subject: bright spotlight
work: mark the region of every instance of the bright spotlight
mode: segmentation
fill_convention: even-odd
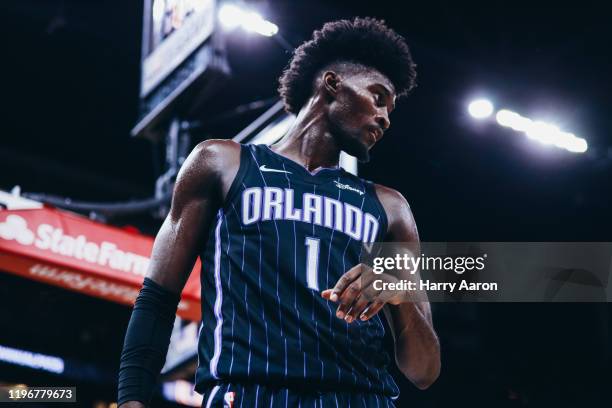
[[[525,132],[529,138],[534,139],[544,144],[553,144],[557,145],[560,141],[562,144],[563,137],[560,132],[560,131],[556,126],[539,121],[531,122],[531,126],[528,127]]]
[[[517,113],[504,109],[497,112],[496,117],[497,122],[502,126],[509,127],[513,129],[513,130],[525,132],[530,129],[534,125],[530,119],[523,117]]]
[[[278,27],[274,24],[270,22],[263,19],[258,13],[254,12],[245,13],[245,17],[242,25],[245,30],[257,33],[269,37],[275,35],[278,31]]]
[[[239,26],[245,30],[251,32],[255,32],[261,35],[270,37],[278,33],[278,26],[266,20],[259,14],[253,11],[245,10],[234,4],[224,4],[219,11],[219,19],[222,25],[227,29],[233,29]]]
[[[501,126],[510,127],[513,122],[517,119],[515,118],[519,115],[514,112],[508,110],[502,109],[497,112],[496,116],[496,120]]]
[[[243,24],[244,18],[244,13],[238,6],[231,4],[224,4],[219,11],[219,19],[221,23],[224,27],[228,29],[232,29],[237,27]]]
[[[570,151],[572,152],[579,153],[584,153],[588,149],[588,145],[585,139],[579,138],[573,138],[565,148]]]
[[[470,103],[468,107],[468,111],[473,118],[479,119],[483,119],[488,117],[492,114],[494,109],[492,104],[489,100],[483,99],[478,99]]]
[[[496,113],[496,120],[499,125],[511,128],[516,131],[524,132],[528,138],[539,142],[546,145],[552,145],[576,153],[582,153],[586,151],[588,147],[586,140],[577,137],[571,133],[562,131],[555,125],[539,121],[534,121],[510,110],[502,109]]]
[[[572,147],[575,143],[578,138],[571,133],[559,131],[555,136],[553,142],[557,147],[564,148],[572,152]]]

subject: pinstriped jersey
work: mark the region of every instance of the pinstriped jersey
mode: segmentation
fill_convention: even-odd
[[[199,337],[196,390],[202,392],[219,381],[243,382],[324,390],[351,390],[397,396],[398,389],[387,369],[390,359],[383,346],[384,328],[379,315],[365,322],[359,320],[349,324],[335,316],[337,304],[321,298],[320,291],[332,287],[344,273],[358,263],[365,244],[382,241],[387,227],[387,218],[371,184],[339,168],[324,168],[312,173],[294,161],[276,153],[264,145],[242,145],[239,169],[200,256],[202,260],[202,324]]]

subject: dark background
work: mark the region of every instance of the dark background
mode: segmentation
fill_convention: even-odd
[[[612,192],[610,182],[612,155],[610,86],[612,29],[604,5],[576,3],[501,1],[479,2],[432,1],[428,2],[368,1],[272,1],[252,3],[296,46],[324,22],[338,18],[367,15],[383,18],[407,39],[418,67],[418,86],[391,117],[392,127],[373,151],[371,162],[359,168],[362,176],[400,190],[410,202],[423,241],[610,241]],[[164,146],[128,136],[137,118],[142,3],[138,1],[6,0],[0,5],[2,28],[3,114],[0,123],[0,189],[7,190],[19,184],[24,191],[49,193],[80,200],[121,201],[152,196]],[[612,344],[609,337],[610,309],[607,304],[434,304],[435,324],[442,342],[443,370],[439,382],[423,393],[404,382],[400,406],[599,406],[608,406]],[[278,77],[290,56],[272,39],[237,32],[228,35],[227,44],[232,76],[224,88],[208,101],[200,117],[205,127],[193,141],[234,136],[261,112],[254,112],[222,120],[210,120],[239,105],[275,96]],[[526,116],[551,121],[589,141],[589,150],[583,155],[540,145],[491,123],[477,123],[466,114],[466,104],[473,96],[487,96],[499,107],[511,108]],[[83,309],[70,315],[73,327],[88,327],[89,340],[69,346],[60,343],[61,336],[32,339],[34,348],[86,355],[97,337],[110,339],[98,347],[98,357],[113,368],[129,313],[121,307],[110,313],[109,333],[96,333],[104,324],[84,320],[100,306],[87,299],[70,300],[83,302]],[[18,321],[9,308],[25,309],[23,292],[5,289],[21,286],[3,276],[3,316]],[[118,220],[154,234],[160,222],[148,215]],[[40,304],[55,308],[61,300],[46,297],[44,285],[28,283],[24,290],[43,296]],[[8,342],[21,342],[21,334],[6,334]]]

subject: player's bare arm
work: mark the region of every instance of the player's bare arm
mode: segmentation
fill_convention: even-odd
[[[198,255],[198,251],[205,246],[209,229],[239,167],[240,155],[240,147],[237,143],[227,140],[208,140],[196,146],[185,162],[179,173],[175,187],[171,209],[155,240],[148,276],[162,286],[176,293],[181,293]]]
[[[210,140],[201,143],[194,149],[185,162],[177,178],[170,211],[155,240],[147,278],[159,285],[159,291],[165,290],[168,297],[175,293],[177,300],[184,287],[198,255],[198,250],[205,245],[209,229],[239,167],[240,149],[239,145],[231,141],[219,140]],[[126,344],[122,358],[122,369],[139,369],[137,361],[130,357],[136,355],[142,358],[147,351],[133,343],[131,348],[126,336]],[[120,408],[142,408],[150,396],[142,395],[138,399],[121,403]],[[166,336],[157,335],[156,344],[162,351],[167,349],[169,342],[169,331]],[[164,362],[158,358],[157,367],[146,367],[157,376]],[[138,342],[138,337],[146,335],[140,330],[133,330],[134,337]],[[129,325],[138,324],[138,318],[133,315]],[[175,309],[168,312],[169,319],[175,313]],[[160,307],[150,303],[149,308]],[[155,315],[155,311],[148,310],[150,315]]]
[[[367,320],[379,312],[383,307],[394,337],[396,362],[401,372],[420,389],[426,389],[437,379],[440,369],[440,355],[439,342],[433,326],[429,301],[407,301],[407,297],[397,292],[382,291],[374,295],[361,296],[364,289],[361,277],[366,266],[359,264],[347,271],[338,281],[334,288],[323,291],[322,296],[330,300],[338,302],[337,317],[345,319],[349,324],[357,319]],[[376,184],[376,191],[388,217],[388,228],[386,241],[409,243],[418,245],[419,239],[415,221],[407,201],[398,191]]]
[[[430,304],[426,301],[405,301],[396,305],[390,304],[384,309],[395,341],[395,355],[398,366],[404,375],[414,383],[420,389],[428,388],[438,377],[440,370],[440,348],[438,339],[433,326]],[[377,185],[377,192],[389,219],[389,226],[387,241],[395,242],[418,243],[419,237],[414,217],[406,200],[400,193],[392,189]]]

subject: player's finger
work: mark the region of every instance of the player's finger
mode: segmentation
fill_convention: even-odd
[[[360,296],[348,311],[345,320],[350,323],[357,319],[363,312],[367,306],[368,306],[369,302],[364,296]]]
[[[393,291],[387,290],[380,292],[377,297],[377,300],[382,302],[386,304],[387,303],[391,303],[391,302],[396,295],[397,294]]]
[[[362,264],[358,264],[343,274],[334,287],[330,296],[330,300],[337,301],[338,299],[348,286],[356,280],[361,274]]]
[[[358,297],[361,291],[360,284],[359,280],[355,280],[344,290],[338,299],[340,304],[338,307],[336,314],[338,318],[344,319],[348,311]]]
[[[331,300],[330,297],[332,293],[332,289],[327,289],[323,291],[322,290],[321,295],[324,299]]]
[[[379,312],[385,304],[384,302],[380,301],[377,300],[370,304],[370,305],[366,310],[362,312],[359,318],[363,321],[367,321],[368,320]]]
[[[376,289],[376,286],[368,282],[368,280],[363,278],[363,275],[360,280],[361,284],[361,296],[365,298],[368,302],[372,302],[375,300],[379,299],[383,290],[381,289]]]

